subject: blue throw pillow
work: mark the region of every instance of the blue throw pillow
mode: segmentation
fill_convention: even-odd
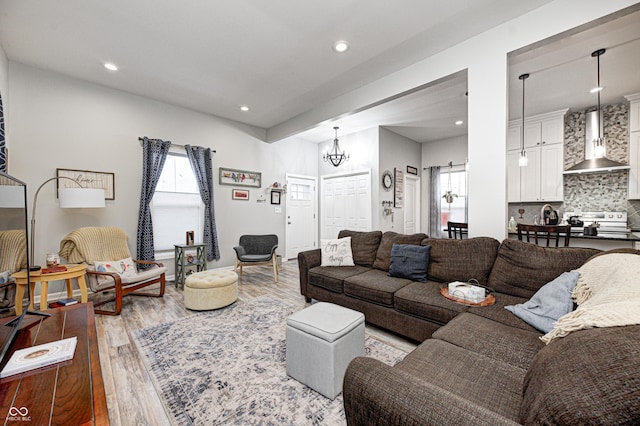
[[[550,332],[553,328],[553,323],[566,314],[573,311],[573,307],[572,292],[577,283],[579,275],[578,271],[573,271],[564,273],[538,290],[529,301],[521,304],[505,306],[505,308],[533,327],[545,333]]]
[[[390,267],[387,276],[411,279],[412,281],[427,282],[427,272],[429,259],[429,255],[431,246],[422,246],[406,244],[393,244],[390,257]]]

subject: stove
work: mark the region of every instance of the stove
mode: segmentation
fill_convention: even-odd
[[[571,231],[574,233],[583,232],[583,228],[594,223],[598,224],[598,233],[603,233],[624,234],[630,232],[627,222],[627,212],[565,212],[563,215],[563,224],[568,224],[570,216],[576,216],[585,224],[582,226],[572,226]]]

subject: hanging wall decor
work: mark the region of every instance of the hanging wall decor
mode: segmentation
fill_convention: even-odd
[[[0,95],[0,172],[7,172],[8,170],[7,152],[6,147],[4,125],[4,120],[2,100],[1,93]]]
[[[394,173],[395,177],[394,182],[394,208],[403,208],[404,188],[404,176],[402,170],[394,168]]]
[[[219,185],[241,186],[254,187],[261,188],[261,173],[258,172],[230,169],[219,167]]]

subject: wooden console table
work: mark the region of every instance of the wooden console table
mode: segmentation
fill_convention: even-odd
[[[85,277],[87,264],[71,264],[69,265],[61,265],[67,267],[66,271],[44,274],[39,271],[33,271],[29,272],[29,279],[30,283],[29,288],[30,300],[29,309],[34,310],[34,296],[35,284],[41,282],[40,306],[40,310],[46,310],[48,307],[48,281],[65,280],[67,289],[67,297],[71,298],[73,296],[72,279],[77,279],[81,294],[81,299],[82,303],[86,303],[88,299],[88,295]],[[22,303],[27,282],[27,272],[24,270],[14,273],[12,276],[16,283],[15,310],[17,315],[22,314]]]
[[[60,363],[12,376],[0,379],[0,419],[4,419],[4,424],[57,425],[109,425],[108,412],[99,356],[93,307],[93,303],[83,303],[46,311],[52,317],[26,316],[9,355],[16,350],[57,340],[77,336],[77,345],[73,359]],[[2,325],[11,318],[1,319]]]

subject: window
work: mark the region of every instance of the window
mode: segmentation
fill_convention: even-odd
[[[440,190],[441,196],[445,195],[450,187],[452,194],[458,195],[453,197],[453,202],[449,204],[444,197],[441,201],[441,229],[447,229],[447,221],[458,222],[467,222],[467,199],[466,170],[462,167],[457,169],[454,167],[450,173],[449,169],[441,169],[440,180]]]
[[[174,244],[185,244],[186,231],[194,231],[196,242],[200,242],[202,235],[202,229],[204,217],[204,207],[199,192],[198,186],[189,161],[186,155],[174,153],[169,153],[165,162],[164,167],[151,204],[151,208],[154,232],[154,251],[174,251]]]
[[[307,184],[291,184],[289,187],[290,196],[292,200],[296,200],[307,201],[311,200],[311,185]]]

